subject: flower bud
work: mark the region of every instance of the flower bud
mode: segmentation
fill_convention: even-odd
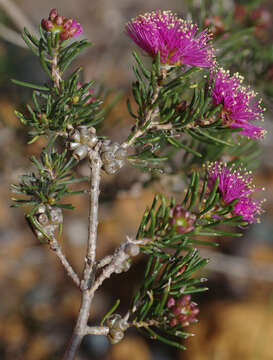
[[[82,160],[87,156],[88,152],[88,146],[86,145],[81,145],[75,149],[72,154],[78,161]]]
[[[51,21],[50,20],[42,19],[42,20],[41,24],[44,30],[49,31],[53,28],[53,25]]]
[[[53,21],[55,19],[58,14],[57,9],[52,9],[49,14],[49,19]]]
[[[60,39],[63,41],[68,40],[70,36],[69,35],[69,34],[66,30],[64,33],[63,31],[60,35]]]
[[[64,19],[63,16],[57,15],[55,19],[54,18],[56,25],[58,25],[59,26],[63,24]]]
[[[167,305],[168,308],[170,308],[174,306],[175,304],[176,303],[174,298],[172,297],[171,296],[168,300]]]
[[[68,30],[71,26],[73,21],[70,17],[70,19],[66,19],[64,22],[63,26],[64,30]]]

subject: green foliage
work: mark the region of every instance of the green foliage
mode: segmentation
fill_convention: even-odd
[[[244,226],[248,224],[240,217],[232,213],[236,200],[229,204],[223,204],[221,199],[217,180],[212,188],[208,183],[208,174],[205,170],[204,174],[193,173],[185,196],[181,204],[176,204],[174,199],[167,201],[164,195],[156,195],[150,208],[147,208],[142,218],[136,239],[147,239],[146,244],[141,247],[142,252],[148,255],[148,259],[144,276],[143,284],[133,299],[132,311],[134,318],[133,322],[136,327],[144,327],[147,334],[151,337],[183,349],[181,344],[172,339],[176,337],[185,338],[190,335],[182,330],[184,325],[170,326],[170,309],[166,306],[167,300],[171,295],[177,299],[183,294],[192,294],[208,290],[202,286],[203,279],[196,277],[196,273],[208,262],[200,256],[198,250],[192,246],[201,244],[217,246],[216,242],[210,240],[211,237],[230,236],[242,236],[237,230],[233,232],[226,231],[225,226]],[[180,233],[173,222],[177,206],[183,209],[180,217],[184,221],[184,232]],[[187,223],[186,219],[193,219],[194,225]]]
[[[136,154],[129,157],[131,164],[144,169],[154,166],[158,166],[163,161],[168,160],[167,152],[170,145],[175,149],[182,149],[203,159],[204,151],[195,150],[187,139],[190,138],[204,148],[204,143],[207,147],[212,145],[230,147],[235,146],[234,133],[238,132],[241,128],[235,129],[229,128],[222,123],[221,115],[222,105],[214,106],[211,97],[211,86],[209,79],[209,74],[206,70],[194,67],[187,71],[182,67],[158,71],[156,61],[153,62],[151,72],[147,69],[136,52],[133,53],[137,63],[133,68],[136,78],[132,86],[132,91],[137,106],[137,113],[133,112],[129,99],[127,104],[129,112],[136,122],[134,130],[128,141],[138,132],[143,133],[135,141]]]
[[[175,339],[184,339],[192,335],[184,331],[182,324],[171,328],[169,321],[170,319],[170,311],[167,306],[167,301],[170,295],[177,299],[183,294],[191,294],[205,291],[209,289],[201,285],[207,280],[203,278],[192,278],[191,275],[199,270],[207,264],[207,259],[201,258],[197,249],[192,249],[183,255],[181,255],[179,250],[174,253],[171,259],[163,259],[159,257],[151,255],[147,263],[142,286],[134,298],[132,309],[136,309],[133,315],[133,324],[143,325],[143,332],[150,337],[184,350],[186,348]]]
[[[64,196],[82,193],[82,191],[70,191],[67,186],[72,183],[80,182],[88,179],[86,178],[75,178],[71,172],[71,169],[75,166],[76,160],[71,157],[67,160],[67,152],[65,151],[60,154],[54,150],[42,151],[40,161],[34,155],[30,159],[37,171],[22,176],[21,182],[17,185],[12,185],[10,190],[20,196],[11,199],[14,201],[14,207],[22,206],[26,206],[31,208],[30,212],[32,215],[41,204],[48,204],[67,209],[73,209],[72,204],[65,203],[61,203],[61,201]]]
[[[103,111],[99,108],[102,102],[94,97],[92,87],[95,82],[92,81],[83,85],[80,82],[81,68],[77,69],[65,80],[62,79],[62,75],[68,66],[86,47],[92,45],[87,40],[75,41],[71,44],[67,41],[60,41],[58,35],[50,32],[47,32],[40,28],[41,39],[39,40],[33,36],[25,29],[23,33],[23,38],[28,46],[40,59],[41,65],[49,78],[48,84],[43,85],[39,85],[13,80],[15,84],[34,89],[32,99],[32,105],[27,105],[27,113],[14,112],[25,126],[32,128],[30,134],[32,142],[42,135],[48,135],[53,132],[66,137],[67,130],[72,127],[76,127],[82,125],[94,126],[103,120]]]

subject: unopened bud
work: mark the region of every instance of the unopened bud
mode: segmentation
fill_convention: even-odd
[[[64,20],[63,16],[57,15],[57,18],[56,16],[55,21],[56,25],[60,26],[61,25],[63,24],[63,20]]]
[[[54,20],[57,15],[58,15],[57,9],[52,9],[49,14],[49,18],[50,20]]]

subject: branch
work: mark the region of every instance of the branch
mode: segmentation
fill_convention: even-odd
[[[86,257],[85,262],[85,267],[83,277],[82,286],[83,290],[90,288],[91,276],[95,262],[96,255],[98,216],[99,199],[100,189],[99,190],[101,174],[102,161],[99,154],[99,148],[98,146],[93,150],[91,150],[89,155],[91,171],[90,190],[90,202],[89,215],[88,238],[88,244]]]
[[[126,149],[131,146],[132,146],[133,143],[147,131],[152,128],[158,128],[159,124],[154,122],[155,118],[159,115],[159,110],[157,106],[154,110],[152,106],[158,98],[160,91],[162,86],[158,83],[156,87],[155,93],[154,93],[151,101],[150,108],[147,112],[143,122],[141,125],[141,128],[137,129],[137,131],[128,138],[122,145],[122,147]],[[166,72],[162,71],[162,79],[161,81],[165,79],[166,77]],[[166,125],[162,126],[164,125],[159,125],[165,129]],[[145,125],[150,122],[150,124],[146,127]]]
[[[50,244],[50,249],[56,254],[59,259],[61,263],[65,269],[68,275],[74,282],[79,288],[80,284],[80,280],[78,276],[68,261],[63,253],[61,248],[57,240],[54,235],[55,234],[51,234],[51,239],[52,239],[49,244]]]
[[[150,239],[134,240],[127,237],[127,241],[123,242],[115,251],[113,255],[109,256],[107,256],[98,263],[98,267],[101,268],[105,266],[102,271],[100,275],[96,280],[90,290],[94,293],[102,284],[102,283],[114,273],[116,272],[116,267],[125,260],[126,260],[130,257],[125,251],[126,246],[130,244],[141,245],[147,244],[149,242],[153,241],[153,239]]]
[[[90,335],[88,334],[95,335],[102,335],[107,336],[109,332],[109,328],[105,326],[87,326],[86,329],[86,335]]]

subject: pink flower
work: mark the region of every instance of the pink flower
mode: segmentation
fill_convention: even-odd
[[[60,33],[60,39],[63,41],[77,36],[81,34],[83,30],[81,24],[77,23],[77,21],[73,19],[64,17],[59,15],[56,9],[52,9],[49,14],[49,15],[48,19],[42,19],[41,23],[44,30],[49,31],[53,33]]]
[[[254,199],[250,196],[254,193],[261,190],[261,188],[255,188],[252,182],[253,178],[249,172],[244,172],[240,169],[235,169],[234,166],[228,168],[224,163],[215,162],[207,164],[207,169],[209,176],[209,187],[213,187],[216,180],[219,176],[219,183],[218,187],[220,191],[222,199],[226,205],[237,199],[239,199],[235,205],[233,211],[235,215],[242,216],[243,219],[249,223],[255,223],[259,220],[256,218],[263,212],[261,206],[263,201]]]
[[[197,33],[197,25],[193,24],[189,21],[184,20],[179,18],[170,11],[163,11],[160,10],[138,16],[126,24],[126,31],[130,38],[142,49],[154,58],[159,50],[160,51],[161,63],[171,65],[186,65],[202,67],[210,67],[214,61],[214,51],[210,42],[211,36],[207,30]]]
[[[221,68],[212,70],[210,80],[215,82],[211,91],[214,105],[224,104],[221,114],[221,116],[225,125],[231,128],[242,128],[239,134],[255,139],[264,137],[266,131],[252,123],[252,121],[261,121],[263,118],[263,114],[264,110],[261,106],[261,100],[255,100],[257,94],[249,88],[247,88],[242,85],[243,77],[237,73],[231,76],[229,72]]]

